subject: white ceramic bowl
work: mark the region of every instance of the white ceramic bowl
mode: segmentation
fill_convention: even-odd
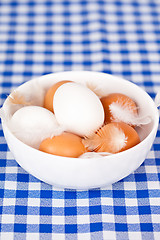
[[[127,176],[139,167],[145,159],[152,145],[156,135],[159,120],[159,116],[157,108],[154,102],[146,92],[134,84],[126,80],[107,74],[97,72],[81,71],[79,72],[73,71],[69,72],[62,72],[46,75],[33,80],[29,81],[16,89],[24,95],[30,93],[30,99],[34,93],[33,88],[38,85],[45,90],[56,82],[63,80],[70,80],[84,84],[89,83],[98,86],[101,90],[101,94],[105,95],[112,92],[124,93],[134,99],[140,107],[140,113],[143,115],[150,115],[153,121],[149,124],[144,126],[138,130],[141,140],[139,144],[132,148],[123,152],[103,157],[82,159],[84,158],[72,158],[57,156],[45,153],[28,146],[19,140],[12,134],[5,121],[5,118],[1,120],[5,137],[10,150],[18,163],[28,172],[39,179],[45,182],[53,185],[59,187],[75,189],[86,189],[102,187],[113,183]],[[15,110],[10,105],[10,104],[7,98],[3,106],[3,108],[5,115],[12,114]],[[41,98],[37,104],[42,105]]]

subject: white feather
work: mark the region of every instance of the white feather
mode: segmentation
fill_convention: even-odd
[[[113,152],[115,153],[120,151],[123,147],[124,148],[127,142],[128,137],[124,135],[126,134],[122,131],[123,130],[115,126],[113,126],[110,131],[111,131],[111,135],[110,144],[112,151]]]
[[[3,108],[0,108],[0,118],[4,120],[5,117],[4,113]]]
[[[103,93],[102,95],[102,87],[101,89],[100,85],[98,85],[92,81],[90,82],[91,81],[87,81],[86,84],[87,87],[92,91],[99,97],[102,97]]]
[[[109,108],[113,117],[115,122],[119,122],[121,121],[126,123],[130,125],[135,125],[137,126],[149,124],[151,121],[151,117],[149,116],[140,116],[137,114],[135,114],[132,112],[130,110],[127,106],[119,104],[120,103],[114,102],[111,104],[110,104]]]
[[[37,129],[34,130],[34,134],[33,135],[33,130],[27,129],[24,132],[24,134],[22,134],[22,130],[20,130],[10,121],[9,120],[8,126],[13,134],[21,141],[26,144],[34,148],[38,149],[40,144],[44,139],[49,138],[53,138],[51,137],[59,135],[64,132],[64,128],[60,126],[56,129],[52,129],[46,130],[45,128]]]
[[[158,108],[160,105],[160,91],[159,91],[156,96],[155,99],[155,103]]]
[[[96,158],[103,157],[111,155],[111,153],[105,152],[87,152],[83,154],[78,158]]]
[[[0,109],[0,117],[5,123],[6,124],[8,125],[9,121],[11,117],[11,116],[8,111],[7,114],[4,110],[4,107],[3,107],[1,108]]]

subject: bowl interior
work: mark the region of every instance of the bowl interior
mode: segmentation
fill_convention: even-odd
[[[153,129],[154,125],[157,121],[158,116],[156,107],[153,101],[147,93],[136,85],[126,80],[107,74],[100,73],[96,72],[80,71],[80,72],[73,71],[71,72],[63,72],[51,74],[46,75],[33,80],[31,80],[18,87],[16,90],[24,96],[29,101],[35,99],[34,105],[43,106],[43,100],[45,93],[50,86],[59,81],[65,80],[69,80],[89,86],[96,90],[102,97],[110,93],[121,93],[125,94],[133,99],[137,104],[139,108],[139,116],[150,116],[152,121],[148,124],[143,126],[136,129],[140,137],[141,141],[145,139]],[[12,116],[15,111],[20,107],[9,103],[9,99],[7,98],[4,104],[4,111],[6,116]]]
[[[48,154],[32,148],[21,142],[12,134],[7,125],[6,119],[11,117],[13,114],[19,107],[10,103],[9,98],[7,98],[3,106],[4,116],[2,123],[5,136],[10,149],[18,163],[27,171],[44,182],[60,187],[65,187],[75,189],[87,189],[104,186],[111,184],[123,178],[135,170],[144,160],[154,140],[158,125],[159,117],[157,108],[154,102],[146,92],[131,82],[104,73],[83,71],[81,72],[73,71],[71,72],[63,72],[46,75],[33,80],[31,80],[18,87],[16,90],[24,96],[29,101],[34,100],[33,106],[34,105],[42,106],[45,93],[50,86],[59,81],[66,80],[74,81],[88,86],[88,85],[97,90],[100,95],[103,96],[114,92],[126,94],[136,102],[139,107],[139,113],[144,116],[147,115],[151,116],[152,121],[149,124],[137,129],[141,139],[141,143],[132,148],[122,152],[105,157],[84,159],[82,158],[69,158]]]

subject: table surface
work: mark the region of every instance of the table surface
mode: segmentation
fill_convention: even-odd
[[[8,94],[18,86],[32,78],[53,72],[72,70],[84,70],[105,72],[122,77],[135,83],[147,91],[153,99],[160,88],[160,0],[154,0],[72,0],[45,0],[22,0],[1,0],[0,5],[0,102],[1,106]],[[131,239],[143,239],[147,240],[160,239],[160,127],[158,130],[156,139],[144,163],[133,173],[124,179],[106,188],[86,191],[75,191],[58,189],[40,181],[28,173],[18,165],[9,150],[4,137],[1,125],[0,126],[0,236],[0,240],[25,240],[49,239],[61,240],[65,239],[72,240]]]

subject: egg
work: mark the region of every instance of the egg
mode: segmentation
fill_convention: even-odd
[[[75,158],[80,156],[81,155],[86,151],[84,145],[83,145],[81,137],[71,133],[62,133],[62,134],[58,136],[54,136],[53,138],[48,138],[43,140],[40,145],[39,150],[41,151],[55,155],[57,155],[67,157],[71,157]]]
[[[136,103],[129,97],[123,94],[119,93],[112,93],[108,95],[101,98],[101,101],[104,108],[105,116],[105,121],[106,123],[115,122],[124,122],[130,125],[134,125],[136,121],[136,119],[138,112],[138,108]]]
[[[55,93],[53,103],[54,110],[56,118],[59,124],[63,126],[66,130],[66,131],[74,133],[81,136],[87,136],[91,134],[101,127],[104,121],[104,110],[101,102],[97,95],[84,85],[73,82],[71,83],[66,83],[59,87]]]
[[[44,105],[43,103],[44,108],[45,108],[53,112],[54,112],[53,107],[53,98],[56,91],[59,87],[65,83],[70,82],[71,81],[63,80],[65,81],[61,81],[56,83],[49,88],[45,95],[44,100]]]
[[[134,128],[122,122],[118,122],[116,123],[111,123],[107,124],[104,126],[89,138],[83,140],[83,143],[89,150],[97,152],[101,152],[116,153],[121,152],[130,148],[140,143],[140,139],[137,132],[136,132]]]
[[[9,123],[10,128],[14,135],[20,140],[26,144],[32,147],[37,148],[39,147],[39,145],[43,139],[49,137],[55,132],[56,132],[59,126],[53,113],[52,113],[48,110],[39,106],[25,106],[15,112],[12,117]]]

